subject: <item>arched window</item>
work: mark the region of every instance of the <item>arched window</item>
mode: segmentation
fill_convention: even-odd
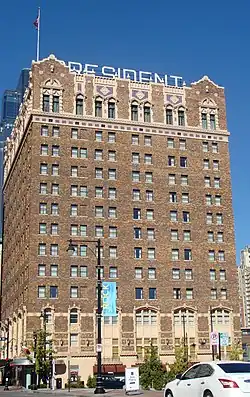
[[[139,325],[156,325],[157,323],[157,312],[153,310],[147,309],[143,309],[141,310],[136,312],[136,324]]]
[[[195,323],[194,318],[195,320],[195,317],[194,312],[188,309],[180,309],[174,312],[174,323],[175,327],[182,327],[184,328],[185,326],[194,327]]]
[[[76,97],[76,115],[83,115],[83,97],[79,95],[79,96]]]
[[[137,102],[132,102],[131,107],[131,120],[134,121],[138,121],[138,106]]]
[[[149,104],[147,103],[146,103],[143,108],[144,114],[144,122],[151,122],[151,108]]]
[[[70,314],[70,324],[74,324],[78,323],[78,313],[77,309],[73,308],[75,309],[71,309]]]
[[[96,98],[95,103],[95,117],[102,117],[102,110],[103,102],[101,98]]]
[[[178,125],[180,126],[184,126],[185,124],[185,113],[183,108],[180,108],[178,111]]]
[[[108,118],[111,119],[115,119],[115,103],[114,99],[110,99],[108,102]]]
[[[201,104],[201,122],[202,128],[206,129],[211,128],[209,129],[214,130],[216,129],[217,119],[217,106],[215,102],[211,99],[210,98],[206,98]]]
[[[173,124],[173,111],[171,107],[167,107],[166,110],[166,124],[171,125]]]
[[[216,309],[212,311],[212,321],[213,325],[229,325],[230,323],[230,313],[228,310],[224,309]]]

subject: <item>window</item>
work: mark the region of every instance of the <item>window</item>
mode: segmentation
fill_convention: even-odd
[[[109,278],[117,278],[118,276],[118,274],[117,267],[110,267],[109,270]]]
[[[205,186],[206,187],[211,187],[211,182],[210,177],[206,177],[204,178]]]
[[[139,145],[139,135],[132,134],[132,136],[131,141],[132,145]]]
[[[189,223],[190,221],[190,216],[189,212],[185,211],[183,211],[183,222],[185,223]]]
[[[44,286],[38,286],[38,298],[46,298],[46,287]]]
[[[108,198],[111,199],[116,199],[116,188],[109,188],[108,193]]]
[[[72,128],[71,131],[71,138],[74,139],[78,139],[78,130],[74,128]]]
[[[39,226],[39,234],[47,234],[47,227],[46,223],[40,223]]]
[[[51,206],[51,214],[54,215],[58,215],[59,213],[59,205],[56,203],[52,203]]]
[[[211,289],[210,296],[212,300],[216,300],[217,298],[217,290],[218,289],[215,288]]]
[[[78,175],[78,167],[76,166],[71,166],[71,176],[73,177],[77,177]]]
[[[152,300],[157,299],[157,295],[156,288],[149,288],[149,300]]]
[[[206,205],[212,205],[212,196],[209,194],[208,193],[205,197],[206,201]]]
[[[52,175],[54,176],[58,176],[59,174],[59,165],[57,164],[52,164]]]
[[[42,144],[40,148],[40,155],[44,156],[45,154],[45,156],[48,155],[48,145],[44,144]]]
[[[70,277],[78,277],[78,267],[75,265],[71,265],[70,272]]]
[[[217,160],[213,160],[213,170],[218,171],[219,169],[219,161]]]
[[[80,158],[82,159],[86,159],[88,157],[88,153],[86,148],[80,148]]]
[[[140,182],[140,172],[138,171],[132,171],[132,181],[135,182]]]
[[[218,232],[217,235],[217,242],[220,243],[224,242],[223,232]]]
[[[87,246],[85,245],[80,245],[80,256],[82,257],[86,257],[87,255]]]
[[[103,198],[103,187],[95,187],[95,197],[98,198]]]
[[[170,148],[174,148],[175,147],[174,143],[174,139],[172,138],[167,138],[167,147]]]
[[[103,137],[102,136],[102,131],[96,131],[95,134],[95,140],[98,142],[102,142]]]
[[[86,237],[87,235],[87,226],[85,225],[80,225],[79,235],[83,237]]]
[[[57,277],[58,275],[58,265],[53,264],[53,265],[50,266],[50,276],[53,277]]]
[[[134,228],[134,239],[141,239],[142,235],[141,230],[141,228],[136,228],[138,227]]]
[[[148,248],[147,251],[147,256],[149,260],[154,260],[155,258],[155,248]]]
[[[52,156],[57,157],[59,156],[59,146],[57,145],[52,145]]]
[[[143,288],[135,288],[135,299],[143,299]]]
[[[179,280],[180,278],[180,269],[172,269],[172,279],[175,280]]]
[[[56,286],[50,286],[50,298],[54,299],[58,298],[58,287]]]
[[[38,267],[38,276],[44,276],[42,277],[46,276],[46,266],[43,264],[39,264]]]
[[[219,195],[215,195],[215,205],[219,206],[220,204],[221,206],[221,196]]]
[[[58,256],[59,249],[58,244],[51,244],[50,249],[50,255],[53,256]]]
[[[147,146],[152,146],[152,137],[150,136],[145,136],[144,139],[144,145]]]
[[[40,187],[39,192],[41,194],[47,194],[47,183],[40,183]]]
[[[132,103],[131,106],[131,120],[134,121],[138,121],[138,105],[136,103]]]
[[[72,333],[70,335],[70,346],[73,347],[77,347],[78,345],[78,334]]]
[[[191,249],[184,249],[184,260],[192,260],[192,253]]]
[[[210,281],[215,281],[216,279],[216,270],[214,269],[210,269]]]
[[[212,144],[212,153],[218,153],[218,143],[214,142]]]
[[[173,291],[173,298],[175,299],[179,299],[177,300],[181,299],[181,292],[180,288],[174,288]]]
[[[142,279],[143,275],[143,271],[141,267],[137,267],[136,269],[135,267],[135,278],[138,279]]]
[[[181,185],[183,186],[187,186],[188,184],[188,176],[186,175],[181,175]]]
[[[148,269],[148,279],[153,280],[151,279],[156,279],[156,269],[151,267],[149,268]]]
[[[207,114],[203,112],[202,111],[201,116],[202,128],[205,129],[207,129]]]
[[[186,203],[185,204],[189,203],[189,193],[182,193],[182,203]]]
[[[85,278],[88,277],[88,270],[87,266],[80,266],[80,276],[81,278]]]
[[[213,217],[212,213],[207,213],[206,216],[206,222],[209,226],[210,225],[213,223]]]
[[[169,174],[168,179],[169,186],[170,185],[175,185],[176,183],[176,178],[175,174]]]
[[[204,159],[203,162],[203,169],[208,170],[210,167],[209,160],[208,159]]]
[[[166,111],[166,124],[172,125],[173,123],[173,112],[171,108],[167,108]]]
[[[59,195],[59,184],[56,184],[52,183],[51,188],[51,194],[54,195]]]
[[[226,281],[226,270],[220,270],[219,274],[220,276],[220,281]]]
[[[180,139],[179,142],[179,146],[180,150],[186,150],[187,146],[186,145],[186,140],[184,139]]]
[[[109,248],[109,257],[114,259],[117,258],[117,247],[113,246],[112,246],[110,247]]]
[[[171,230],[171,241],[178,241],[178,230]]]
[[[55,138],[59,138],[60,132],[60,131],[59,127],[53,126],[52,129],[52,136]]]
[[[52,102],[52,112],[58,113],[59,111],[59,96],[55,95],[53,95]]]
[[[144,157],[144,163],[147,164],[152,164],[152,154],[145,154]]]
[[[95,168],[95,178],[98,179],[103,179],[103,169],[101,168]]]
[[[146,212],[146,219],[149,220],[153,220],[154,218],[154,210],[152,209],[147,209]]]
[[[133,219],[137,220],[141,219],[141,210],[137,208],[134,208],[133,211]]]
[[[47,204],[45,203],[40,203],[39,206],[39,213],[44,215],[47,214]]]
[[[78,205],[74,204],[71,204],[70,211],[70,215],[73,216],[77,216],[78,214]]]
[[[132,153],[132,163],[135,164],[139,164],[140,162],[140,158],[139,153]]]
[[[172,261],[176,261],[179,260],[179,249],[172,249],[171,255],[171,259]]]
[[[95,160],[103,160],[103,150],[99,149],[96,149],[95,152]]]
[[[108,217],[111,218],[117,218],[117,211],[116,207],[109,207],[108,212]]]
[[[227,289],[223,288],[221,290],[221,299],[226,300],[227,298]]]
[[[216,128],[216,121],[215,114],[210,114],[210,129],[215,130]]]
[[[220,250],[218,253],[218,260],[221,261],[225,261],[225,252]]]
[[[39,243],[38,250],[38,255],[44,256],[45,254],[46,256],[46,244],[44,243]]]
[[[146,105],[145,104],[143,108],[144,116],[144,122],[151,122],[151,110],[150,106]]]
[[[187,288],[186,291],[186,299],[191,300],[189,299],[193,299],[193,289],[189,288]]]
[[[109,151],[108,154],[108,160],[111,161],[116,161],[116,152],[114,151]]]
[[[70,289],[70,298],[78,298],[78,287],[76,286],[71,286]]]
[[[137,259],[141,259],[142,257],[142,248],[137,247],[135,248],[134,249],[134,258]]]
[[[132,196],[134,201],[139,201],[141,199],[140,194],[140,190],[138,189],[133,189],[133,194]]]
[[[193,280],[193,273],[192,269],[185,269],[185,280]]]
[[[108,132],[108,143],[115,143],[116,141],[116,136],[115,132]]]
[[[70,235],[73,236],[77,236],[78,234],[78,226],[76,225],[71,225],[70,231]]]
[[[220,178],[214,178],[214,187],[216,188],[220,188]]]
[[[50,112],[50,99],[49,95],[43,95],[43,105],[42,107],[44,112]]]
[[[147,239],[150,240],[154,240],[155,238],[155,230],[152,228],[147,228]]]
[[[111,101],[108,101],[108,118],[110,119],[114,119],[115,117],[115,102],[113,100],[109,100]]]
[[[72,147],[71,150],[71,157],[73,158],[77,158],[78,156],[78,148],[76,147]]]
[[[77,324],[78,322],[78,314],[77,309],[71,309],[70,312],[70,324]]]
[[[102,100],[100,100],[96,99],[95,102],[95,117],[102,117]]]
[[[108,172],[108,178],[111,180],[116,180],[117,176],[116,173],[116,169],[109,169]]]
[[[149,202],[153,201],[154,197],[153,195],[153,191],[149,190],[146,190],[146,201],[151,201]]]
[[[177,222],[177,211],[170,211],[170,220],[173,222]]]
[[[40,164],[40,174],[43,175],[47,175],[48,173],[48,165],[46,164]]]
[[[217,213],[216,216],[216,221],[217,225],[222,225],[223,223],[223,215],[219,213]]]
[[[88,198],[88,191],[87,186],[80,186],[79,192],[79,196],[82,197],[86,198],[87,196]]]
[[[117,238],[117,227],[113,226],[110,226],[109,229],[109,238]]]
[[[215,261],[215,251],[213,250],[209,250],[208,257],[209,261]]]
[[[148,183],[152,183],[153,181],[153,173],[151,172],[145,172],[145,182]]]
[[[186,241],[191,241],[191,231],[189,230],[184,230],[183,233],[183,240]]]
[[[168,156],[168,166],[175,166],[175,157],[173,156]]]
[[[209,231],[207,232],[208,238],[208,242],[214,242],[214,232],[213,231]]]
[[[48,126],[41,126],[41,136],[46,137],[48,137],[49,133],[48,135]]]
[[[180,126],[184,126],[185,124],[185,115],[184,110],[178,110],[178,125]]]
[[[103,237],[104,235],[104,233],[103,226],[96,226],[95,229],[95,236],[98,237]]]
[[[187,167],[187,158],[185,157],[180,157],[180,167],[185,168]]]
[[[169,195],[169,202],[172,203],[176,203],[177,201],[177,193],[175,192],[170,192]]]

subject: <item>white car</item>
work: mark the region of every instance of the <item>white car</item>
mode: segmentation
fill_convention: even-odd
[[[244,397],[250,397],[250,363],[239,361],[218,361],[214,362],[203,362],[194,365],[181,375],[177,375],[176,379],[168,383],[167,384],[164,389],[164,397]]]

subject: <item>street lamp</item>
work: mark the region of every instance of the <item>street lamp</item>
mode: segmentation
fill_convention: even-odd
[[[101,240],[100,239],[96,240],[83,240],[84,243],[95,243],[97,248],[97,347],[98,345],[97,354],[97,377],[96,388],[94,392],[96,394],[104,394],[105,392],[102,381],[102,332],[101,325],[102,309],[101,294],[102,290],[101,269]],[[69,245],[67,251],[69,255],[73,255],[75,251],[75,247],[73,244],[72,239],[69,239]]]

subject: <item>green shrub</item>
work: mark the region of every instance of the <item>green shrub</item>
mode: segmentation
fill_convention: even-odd
[[[87,381],[87,387],[90,388],[95,388],[96,386],[96,376],[93,376],[93,377],[90,375],[89,374]]]

